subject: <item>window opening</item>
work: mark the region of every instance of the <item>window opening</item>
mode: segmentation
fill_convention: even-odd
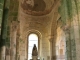
[[[38,36],[35,34],[30,34],[28,37],[28,60],[32,59],[32,50],[35,43],[38,51]]]

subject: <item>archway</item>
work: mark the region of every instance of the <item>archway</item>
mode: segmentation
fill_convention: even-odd
[[[38,36],[34,33],[33,33],[29,35],[28,38],[28,60],[31,59],[32,59],[32,49],[34,44],[36,44],[37,49],[38,51]]]
[[[38,48],[37,47],[38,51],[38,58],[40,58],[41,54],[40,50],[41,52],[41,40],[42,36],[40,32],[37,30],[31,29],[33,30],[29,30],[26,34],[27,34],[26,37],[27,38],[26,43],[26,59],[28,60],[28,51],[29,39],[30,34],[31,35],[35,35],[37,37],[38,41],[38,46],[37,44]],[[31,39],[32,39],[32,38],[31,37]],[[33,44],[34,44],[34,43],[33,42]],[[32,49],[31,50],[32,52]],[[32,56],[32,55],[31,54],[31,56]]]

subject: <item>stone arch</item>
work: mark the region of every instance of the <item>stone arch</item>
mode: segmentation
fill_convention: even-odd
[[[50,45],[51,49],[50,47],[51,51],[51,55],[50,53],[51,57],[51,60],[56,59],[56,49],[55,51],[56,46],[55,42],[56,42],[57,30],[57,19],[59,18],[57,10],[54,12],[54,14],[53,19],[51,25],[51,33],[50,40],[51,42],[50,43],[51,47]],[[58,8],[58,7],[57,6],[57,8]]]
[[[27,43],[27,50],[28,48],[28,36],[31,34],[36,34],[38,37],[38,56],[42,55],[40,53],[41,50],[40,49],[41,45],[40,45],[42,37],[41,33],[37,30],[31,29],[33,30],[29,30],[26,34],[27,41],[26,39]],[[28,51],[27,52],[28,54]],[[28,55],[27,56],[28,58]]]

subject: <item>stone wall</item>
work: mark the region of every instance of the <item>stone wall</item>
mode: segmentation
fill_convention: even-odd
[[[41,51],[41,59],[47,60],[48,57],[50,57],[50,43],[48,39],[50,39],[44,34],[46,33],[42,33],[42,38],[41,42],[42,40],[41,44],[41,48],[42,46],[40,53]]]
[[[20,21],[20,25],[21,27],[20,27],[20,33],[21,35],[20,35],[21,40],[20,40],[20,54],[21,56],[25,56],[27,58],[27,51],[28,49],[27,48],[29,48],[27,47],[28,46],[28,40],[27,39],[28,39],[28,35],[27,35],[29,31],[33,32],[33,33],[37,33],[35,31],[39,31],[41,33],[41,35],[42,36],[39,42],[40,45],[40,56],[39,57],[42,59],[42,58],[47,59],[47,56],[49,56],[50,53],[49,52],[51,51],[49,50],[49,40],[48,40],[48,33],[47,33],[48,31],[46,31],[48,28],[47,29],[45,25],[43,25],[43,24],[37,21],[35,21],[35,22],[31,21],[31,24],[30,23],[28,23],[30,20],[32,20],[32,18],[33,18],[34,21],[34,18],[32,17],[29,20],[26,21],[25,19],[24,19]],[[35,18],[36,20],[37,18]],[[38,22],[37,24],[36,22]],[[23,53],[21,54],[21,53]],[[28,17],[29,18],[29,17]],[[24,21],[23,20],[24,20]],[[39,24],[38,23],[39,23]],[[25,48],[26,48],[26,49]],[[26,54],[25,53],[26,53]],[[23,55],[24,54],[24,55]]]
[[[78,0],[77,1],[69,0],[67,1],[67,0],[62,0],[62,3],[61,3],[61,11],[64,12],[64,13],[62,13],[60,12],[61,18],[62,18],[62,21],[64,26],[65,25],[65,30],[67,28],[67,29],[65,33],[66,34],[66,38],[68,38],[66,39],[66,53],[67,53],[67,60],[71,60],[72,59],[72,60],[79,60],[80,58],[79,58],[80,54],[78,54],[80,49],[79,49],[79,46],[80,46],[79,41],[80,40],[80,37],[79,37],[80,33],[79,32],[80,32],[80,29],[79,29],[79,20],[80,20],[80,17],[79,16],[80,16],[80,13],[79,13],[80,12],[80,9],[79,9],[80,6],[79,4],[80,1]],[[67,23],[68,21],[69,23]],[[65,15],[64,14],[65,13]],[[70,25],[68,26],[68,25]],[[65,7],[65,8],[64,7]],[[59,11],[60,11],[60,10]],[[67,33],[66,32],[67,32]]]

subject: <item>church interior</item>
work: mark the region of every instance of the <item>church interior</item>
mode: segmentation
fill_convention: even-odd
[[[80,60],[80,0],[0,0],[0,60]],[[32,50],[34,45],[36,45],[37,57],[37,59],[33,59],[32,52],[33,54]],[[34,54],[35,56],[35,53]]]

